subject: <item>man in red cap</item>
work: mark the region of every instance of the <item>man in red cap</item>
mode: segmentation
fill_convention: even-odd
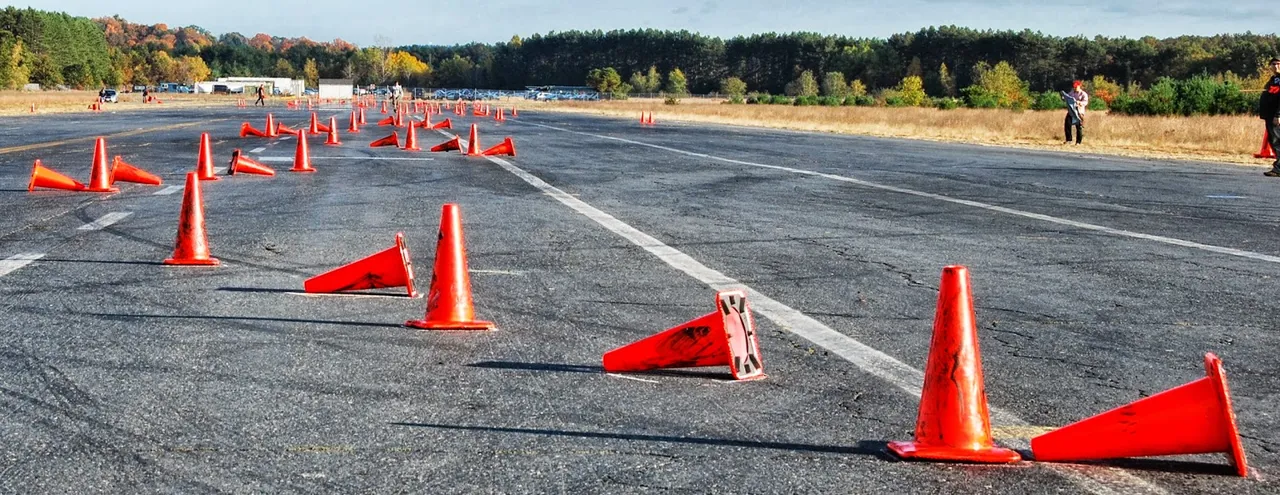
[[[1266,137],[1268,142],[1273,150],[1280,150],[1280,138],[1277,127],[1280,126],[1280,58],[1272,57],[1268,63],[1273,74],[1266,84],[1261,94],[1259,102],[1259,117],[1265,121]],[[1272,164],[1272,168],[1263,174],[1269,177],[1280,177],[1280,157]]]
[[[1069,144],[1072,140],[1072,127],[1075,127],[1075,142],[1077,145],[1081,143],[1083,136],[1083,120],[1089,100],[1089,95],[1083,89],[1083,83],[1078,80],[1073,82],[1072,91],[1065,93],[1066,97],[1066,104],[1074,108],[1069,108],[1064,121],[1064,125],[1065,143]]]

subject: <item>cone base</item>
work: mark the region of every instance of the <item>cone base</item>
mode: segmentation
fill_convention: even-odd
[[[291,169],[288,171],[292,172],[309,173],[316,172],[316,169]]]
[[[496,325],[492,322],[476,320],[470,321],[442,321],[420,320],[414,320],[412,321],[406,321],[405,326],[427,330],[496,330]]]
[[[1218,401],[1224,417],[1222,419],[1226,426],[1231,448],[1228,458],[1240,477],[1248,477],[1247,461],[1245,453],[1240,437],[1233,408],[1231,403],[1229,390],[1221,360],[1212,353],[1207,353],[1204,360],[1206,374],[1214,385],[1215,397]]]
[[[80,191],[86,192],[107,193],[118,192],[121,190],[117,187],[97,188],[87,188],[80,189]]]
[[[924,460],[992,464],[1002,464],[1015,463],[1021,461],[1021,455],[1017,452],[1009,449],[994,447],[979,449],[969,449],[941,446],[928,446],[913,442],[889,442],[888,449],[903,460]]]
[[[220,261],[216,258],[202,259],[179,259],[171,258],[163,261],[163,264],[167,265],[188,266],[215,266],[220,265]]]
[[[211,176],[198,177],[197,176],[198,180],[205,181],[215,181],[220,180],[220,177],[219,177],[215,175],[209,175]]]

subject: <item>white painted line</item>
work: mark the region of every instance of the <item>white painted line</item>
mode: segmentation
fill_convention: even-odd
[[[866,187],[921,197],[993,211],[1068,226],[1125,237],[1152,241],[1160,243],[1274,263],[1280,263],[1280,256],[1276,256],[1238,249],[1205,244],[1168,237],[1103,226],[969,200],[866,181],[850,177],[774,165],[770,165],[732,159],[688,151],[621,138],[588,133],[528,122],[520,122],[526,124],[576,134],[653,148],[680,154],[748,166],[789,172],[802,175],[815,176]]]
[[[0,261],[0,276],[6,275],[28,264],[45,256],[45,253],[22,253],[10,257]]]
[[[612,373],[605,373],[609,376],[648,383],[653,383],[657,384],[662,382],[656,380],[644,379],[620,374]]]
[[[290,295],[300,296],[313,298],[336,297],[367,298],[382,298],[405,299],[409,299],[408,294],[377,294],[355,293],[317,293],[295,292],[286,292]],[[420,293],[412,298],[420,298],[424,295]]]
[[[278,139],[282,141],[284,141],[292,139],[292,136],[280,136]]]
[[[266,149],[265,147],[259,147],[249,150],[250,153],[260,153]]]
[[[486,156],[489,160],[560,202],[657,257],[662,261],[717,290],[740,289],[747,291],[753,308],[780,327],[808,340],[849,361],[865,371],[918,398],[922,395],[923,373],[888,355],[838,331],[717,271],[706,266],[684,253],[551,185],[501,158]],[[1044,468],[1053,470],[1090,492],[1099,494],[1166,493],[1163,489],[1120,469],[1097,467],[1079,468],[1043,463]],[[1030,426],[1028,422],[1003,409],[990,407],[991,423],[1003,426]],[[1029,441],[1006,442],[1011,448],[1029,449]]]
[[[495,270],[488,270],[471,269],[467,270],[471,273],[480,274],[486,274],[509,275],[524,275],[525,271],[517,271]]]
[[[177,192],[183,190],[184,186],[170,185],[152,194],[154,195],[169,195]]]
[[[127,217],[133,213],[131,212],[110,212],[95,220],[87,224],[78,227],[77,230],[84,231],[101,230]]]
[[[330,159],[360,161],[368,160],[377,161],[434,161],[434,158],[426,157],[331,157],[311,156],[311,160],[326,160]],[[263,156],[256,159],[262,162],[287,162],[291,163],[296,159],[292,156]]]
[[[1215,199],[1246,199],[1246,196],[1230,195],[1206,195],[1206,198]]]

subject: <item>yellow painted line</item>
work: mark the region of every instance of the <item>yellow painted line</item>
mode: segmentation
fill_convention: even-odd
[[[1000,426],[992,427],[992,434],[993,438],[1002,440],[1019,439],[1030,439],[1057,429],[1057,427],[1026,425],[1028,426]]]
[[[230,119],[222,118],[224,119],[214,119],[171,125],[139,129],[100,136],[107,138],[113,138],[134,136],[159,131],[178,129],[216,122],[225,121]],[[0,148],[0,155],[4,154],[45,148],[95,140],[98,136],[85,137],[31,144]]]

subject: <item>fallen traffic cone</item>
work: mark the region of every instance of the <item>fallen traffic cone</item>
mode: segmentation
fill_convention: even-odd
[[[195,172],[188,172],[185,187],[174,251],[171,258],[167,259],[162,263],[169,265],[196,265],[215,266],[221,262],[217,259],[211,257],[204,226],[203,202],[199,184],[200,180]]]
[[[716,293],[716,311],[643,339],[607,352],[602,358],[605,372],[640,372],[661,369],[728,365],[735,380],[752,380],[765,378],[753,318],[744,292],[740,290],[729,290]]]
[[[1224,453],[1239,476],[1246,477],[1248,472],[1246,456],[1239,437],[1229,391],[1221,361],[1215,354],[1207,353],[1204,358],[1206,377],[1071,424],[1031,439],[1031,449],[1036,461],[1080,461],[1135,457],[1214,453]]]
[[[375,147],[392,146],[399,147],[398,131],[394,131],[391,135],[374,141],[370,143],[370,147]]]
[[[962,266],[948,266],[943,269],[931,343],[926,367],[914,442],[889,442],[888,448],[901,458],[980,463],[1012,463],[1021,460],[1017,452],[995,446],[992,439],[972,300],[967,269]]]
[[[114,156],[111,172],[112,182],[120,181],[152,185],[162,185],[162,179],[159,177],[124,161],[120,155]]]
[[[477,126],[476,124],[471,124],[469,139],[466,155],[471,156],[478,156],[481,152],[478,135]]]
[[[459,208],[457,204],[444,204],[442,210],[442,216],[431,281],[426,301],[426,314],[423,320],[407,321],[404,325],[415,328],[437,330],[492,330],[496,326],[492,322],[475,320],[467,261]]]
[[[290,171],[293,172],[315,172],[316,170],[312,167],[310,159],[306,133],[300,130],[297,134],[297,139],[298,143],[296,147],[294,164]]]
[[[38,187],[52,189],[75,191],[82,191],[86,189],[85,185],[69,177],[58,172],[43,166],[41,160],[36,159],[34,163],[31,176],[28,187],[29,192]]]
[[[436,152],[440,152],[456,150],[461,150],[460,137],[456,135],[451,139],[438,145],[432,147],[429,151]]]
[[[407,287],[408,297],[418,297],[414,285],[413,268],[403,234],[398,232],[395,237],[395,245],[380,252],[306,280],[304,284],[304,291],[310,293],[328,293],[375,288]]]
[[[417,145],[416,126],[411,123],[408,128],[404,147],[400,149],[407,151],[421,151],[421,148]]]
[[[514,157],[516,156],[516,150],[512,139],[508,135],[503,142],[488,149],[481,152],[481,155],[487,156],[500,155],[506,155]]]
[[[359,133],[358,122],[356,111],[352,111],[349,118],[350,122],[349,123],[348,133]]]
[[[267,137],[278,137],[278,129],[274,121],[273,115],[269,112],[266,118],[266,129]]]
[[[268,134],[260,130],[253,128],[249,122],[243,122],[240,132],[241,139],[250,135],[257,137],[268,137]]]
[[[120,188],[112,187],[110,169],[107,163],[107,157],[105,138],[98,137],[95,142],[91,175],[89,185],[83,190],[89,192],[118,192]]]
[[[220,180],[214,173],[212,157],[212,152],[209,133],[201,133],[201,139],[196,170],[197,176],[200,180]]]
[[[240,149],[235,149],[232,154],[231,160],[226,175],[232,175],[239,173],[244,173],[271,176],[275,176],[275,171],[261,163],[254,160],[243,154]]]
[[[288,126],[282,123],[277,123],[276,126],[277,132],[277,136],[284,134],[298,134],[299,129],[295,129]]]
[[[1260,152],[1253,154],[1254,158],[1267,158],[1271,159],[1276,158],[1274,151],[1270,145],[1266,131],[1264,130]]]
[[[377,124],[379,126],[396,126],[396,119],[393,115],[380,120]]]
[[[452,124],[451,119],[447,118],[433,125],[430,129],[434,130],[439,129],[451,129],[453,128]]]
[[[342,145],[340,144],[336,122],[336,117],[331,116],[328,127],[328,136],[325,145]]]

